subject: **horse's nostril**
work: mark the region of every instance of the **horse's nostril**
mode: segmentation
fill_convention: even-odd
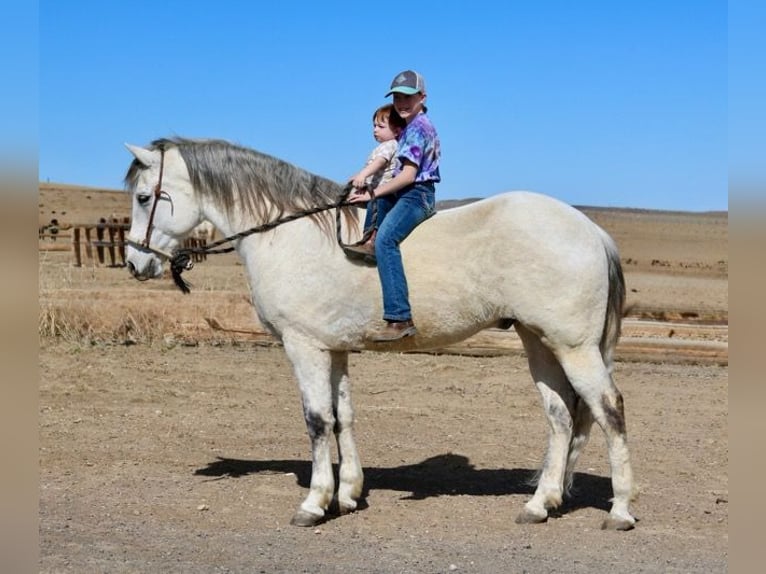
[[[136,269],[133,263],[132,262],[128,262],[127,265],[128,270],[131,274],[135,276],[136,274]]]

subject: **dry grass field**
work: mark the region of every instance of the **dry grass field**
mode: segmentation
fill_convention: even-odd
[[[628,306],[614,376],[625,398],[631,456],[641,493],[633,508],[640,521],[635,531],[619,533],[599,531],[611,494],[604,441],[597,427],[579,466],[573,497],[544,525],[522,526],[512,521],[533,490],[528,483],[544,452],[546,423],[514,332],[489,330],[438,354],[383,355],[360,352],[352,355],[358,443],[366,474],[365,508],[312,529],[289,527],[289,519],[308,488],[310,455],[297,389],[281,349],[262,330],[251,312],[242,268],[233,255],[211,256],[185,275],[194,285],[191,295],[182,296],[168,280],[138,283],[121,267],[74,266],[67,226],[130,215],[130,198],[123,192],[41,183],[39,198],[39,225],[56,218],[62,227],[56,241],[41,238],[39,255],[40,409],[40,572],[344,572],[725,572],[728,558],[728,214],[581,208],[614,237],[620,248],[628,290]]]

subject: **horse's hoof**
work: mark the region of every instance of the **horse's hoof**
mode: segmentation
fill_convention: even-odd
[[[547,514],[542,516],[535,514],[531,512],[526,508],[518,514],[515,520],[516,524],[534,524],[543,523],[547,521]]]
[[[338,505],[338,511],[341,516],[349,514],[355,512],[357,509],[357,504],[355,501],[351,501]]]
[[[633,529],[635,526],[635,520],[631,520],[624,518],[618,517],[614,517],[610,515],[610,516],[606,518],[602,524],[601,529],[604,530],[608,530],[625,531]]]
[[[310,527],[318,525],[324,520],[324,516],[313,514],[301,509],[299,509],[292,518],[290,522],[291,525],[303,527]]]

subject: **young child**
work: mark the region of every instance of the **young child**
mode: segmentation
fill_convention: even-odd
[[[406,126],[405,122],[397,113],[392,104],[387,104],[378,108],[373,115],[373,137],[379,144],[370,154],[364,167],[349,180],[356,189],[366,189],[368,194],[373,192],[376,188],[392,179],[395,165],[395,155],[397,147],[397,139]],[[373,209],[373,202],[369,200],[364,226],[365,233],[372,227],[372,234],[366,243],[358,246],[350,246],[345,249],[349,256],[361,259],[368,263],[375,265],[374,241],[378,222],[383,217],[378,217],[376,221],[372,221]]]
[[[416,71],[406,70],[395,77],[386,96],[393,95],[393,104],[396,111],[406,122],[406,127],[399,137],[396,153],[397,165],[392,179],[374,189],[372,195],[362,189],[355,190],[347,199],[352,202],[363,202],[375,198],[382,213],[375,241],[375,251],[383,295],[384,325],[368,333],[368,338],[375,342],[390,342],[414,335],[417,331],[412,319],[407,285],[399,245],[411,233],[414,228],[435,213],[435,184],[439,182],[440,142],[436,131],[426,114],[426,92],[424,78]]]

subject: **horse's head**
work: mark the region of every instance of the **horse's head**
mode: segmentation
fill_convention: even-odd
[[[200,208],[194,192],[186,165],[177,148],[171,145],[165,146],[161,143],[145,148],[126,144],[134,159],[124,179],[132,195],[132,218],[126,255],[128,269],[135,278],[142,280],[160,277],[163,271],[164,262],[201,220]]]

